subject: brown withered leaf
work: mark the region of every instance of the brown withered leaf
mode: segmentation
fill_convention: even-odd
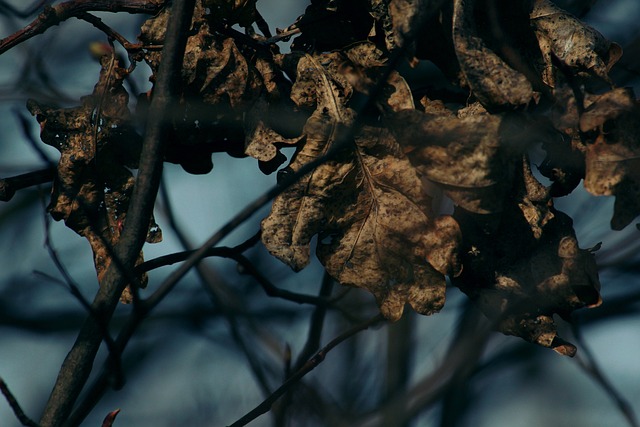
[[[476,0],[455,0],[453,12],[453,41],[455,50],[464,79],[478,100],[488,109],[509,109],[528,104],[533,97],[534,93],[530,82],[524,75],[510,67],[495,52],[491,50],[479,35],[474,16],[474,10],[476,6]]]
[[[482,110],[473,109],[476,113],[466,110],[460,112],[460,119],[447,112],[440,114],[428,114],[413,110],[400,111],[392,117],[389,124],[395,136],[414,166],[420,169],[424,176],[440,186],[455,204],[471,212],[486,214],[500,212],[509,189],[515,166],[514,159],[518,158],[526,147],[538,138],[539,127],[529,122],[527,118],[518,114],[490,115]]]
[[[99,283],[111,262],[111,249],[118,241],[125,221],[134,179],[128,168],[137,168],[141,140],[132,127],[130,113],[128,109],[128,95],[122,84],[126,72],[118,63],[114,56],[104,56],[101,61],[102,67],[99,80],[92,95],[83,97],[81,106],[65,109],[44,105],[30,99],[27,106],[40,123],[42,141],[61,151],[48,210],[55,220],[64,219],[66,226],[88,239],[92,248]],[[161,231],[152,219],[147,239],[150,243],[161,241]],[[146,276],[140,276],[139,281],[143,287],[146,283]],[[143,261],[141,252],[137,263]],[[127,292],[122,299],[127,300]]]
[[[245,133],[245,153],[259,161],[262,170],[270,173],[277,169],[287,159],[284,155],[278,151],[278,147],[288,145],[292,146],[300,142],[302,136],[295,138],[285,138],[272,128],[270,124],[269,102],[261,96],[248,112],[244,121]]]
[[[421,31],[420,25],[424,24],[426,19],[436,12],[443,2],[443,0],[369,0],[369,11],[384,33],[385,46],[388,52],[404,46],[414,40],[418,32]],[[376,36],[376,27],[374,24],[368,37],[371,39]]]
[[[615,230],[620,230],[632,222],[640,213],[640,143],[637,138],[640,131],[640,109],[631,89],[618,88],[593,98],[590,106],[585,110],[580,119],[580,130],[584,132],[593,131],[594,139],[586,145],[585,161],[586,167],[584,185],[588,192],[598,196],[615,195],[614,213],[611,222],[611,227]]]
[[[275,77],[265,59],[258,56],[248,60],[240,50],[233,39],[222,37],[212,30],[204,7],[198,1],[192,22],[192,33],[187,40],[182,70],[182,86],[180,90],[180,103],[173,109],[173,128],[170,136],[165,160],[181,164],[187,172],[201,174],[212,170],[211,153],[225,151],[233,155],[243,155],[244,148],[243,117],[264,92],[271,97],[277,97],[280,81]],[[145,21],[141,28],[140,41],[147,45],[162,45],[169,9],[165,9],[158,15]],[[159,50],[147,49],[144,57],[155,76],[163,54]]]
[[[553,315],[557,314],[567,320],[571,312],[579,308],[598,306],[601,301],[599,293],[600,287],[595,261],[592,252],[579,248],[570,218],[552,207],[547,191],[531,174],[526,161],[516,186],[513,190],[516,195],[514,203],[507,204],[495,227],[486,227],[488,218],[458,210],[454,216],[461,226],[464,238],[463,273],[453,281],[474,301],[487,317],[496,322],[496,328],[505,334],[518,336],[528,341],[553,349],[561,354],[573,356],[576,350],[574,346],[558,337]]]
[[[554,57],[577,74],[596,76],[606,82],[610,82],[608,75],[609,70],[622,55],[621,46],[606,39],[597,31],[547,0],[535,0],[532,12],[530,16],[532,25],[538,39],[544,62],[542,72],[543,82],[555,89],[558,77],[556,68],[553,64]]]
[[[338,154],[295,183],[285,192],[274,200],[270,215],[262,221],[262,239],[268,250],[296,271],[306,267],[310,257],[310,242],[313,236],[318,236],[317,255],[329,274],[343,284],[367,289],[374,295],[384,316],[395,321],[401,316],[407,302],[419,313],[428,314],[439,310],[444,303],[445,275],[459,273],[457,258],[458,226],[449,216],[433,221],[430,209],[430,200],[425,194],[419,175],[403,155],[398,145],[388,132],[382,128],[365,126],[356,137],[355,146]],[[299,60],[296,80],[291,96],[298,105],[316,105],[304,128],[306,141],[287,168],[294,172],[325,153],[338,138],[342,129],[352,123],[354,113],[345,106],[351,87],[333,68],[326,56],[315,58],[307,55]]]

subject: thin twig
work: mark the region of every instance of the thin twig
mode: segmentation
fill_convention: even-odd
[[[47,5],[34,21],[25,27],[0,41],[0,54],[44,32],[51,27],[55,26],[68,19],[90,11],[115,12],[122,12],[148,14],[154,14],[158,12],[165,2],[158,0],[72,0],[67,2],[52,6]]]
[[[220,257],[232,259],[243,267],[245,273],[251,275],[262,287],[268,296],[281,298],[293,302],[326,306],[331,301],[327,298],[320,298],[310,295],[301,294],[281,289],[276,286],[267,279],[253,264],[250,260],[241,254],[236,248],[224,247],[208,248],[203,258],[210,257]],[[190,250],[170,254],[158,257],[144,262],[140,264],[136,267],[136,271],[142,273],[161,267],[184,261],[194,254],[196,250]]]
[[[16,176],[0,179],[0,201],[9,201],[15,194],[18,190],[45,183],[52,181],[55,173],[53,169],[49,168],[31,172],[30,172]]]
[[[240,323],[238,318],[239,308],[246,304],[231,290],[213,270],[206,268],[208,267],[201,263],[196,266],[196,271],[214,306],[218,306],[227,320],[232,337],[246,358],[259,386],[265,395],[270,394],[270,388],[267,380],[267,376],[252,346],[248,345],[245,339],[244,334],[240,332]],[[165,206],[166,215],[174,232],[185,249],[193,247],[182,230],[176,219],[166,185],[161,185],[160,193]],[[257,333],[257,326],[249,321],[249,327]],[[256,235],[249,239],[250,243],[256,240]],[[240,245],[240,250],[246,246],[247,241]]]
[[[631,427],[639,427],[640,425],[634,412],[633,408],[629,403],[615,387],[604,374],[597,361],[583,337],[580,326],[576,322],[572,322],[572,331],[581,350],[581,354],[579,353],[575,359],[582,370],[596,382],[615,403]]]
[[[379,314],[360,324],[355,326],[332,340],[312,357],[297,371],[265,400],[230,426],[231,427],[240,427],[245,425],[269,411],[274,403],[284,394],[289,390],[289,388],[314,369],[324,360],[326,356],[331,350],[344,341],[360,332],[373,326],[380,322],[384,321],[384,317]]]
[[[101,31],[105,33],[108,37],[113,39],[117,41],[125,50],[130,51],[137,51],[142,48],[142,44],[135,44],[131,43],[123,36],[104,23],[100,18],[87,12],[80,12],[76,17],[89,23]]]
[[[120,353],[116,351],[115,344],[104,321],[93,309],[90,303],[82,294],[78,286],[69,273],[60,259],[51,241],[50,220],[49,216],[45,215],[44,221],[45,227],[45,246],[54,264],[65,281],[59,281],[50,276],[50,280],[61,283],[67,287],[72,295],[76,298],[89,315],[93,316],[100,330],[107,349],[115,367],[116,378],[118,383],[124,383],[124,375],[122,369]]]
[[[322,332],[327,311],[327,305],[319,305],[314,311],[310,318],[310,323],[306,341],[293,366],[292,371],[297,371],[303,367],[305,362],[320,348]],[[293,390],[289,390],[283,398],[280,405],[274,408],[276,421],[275,426],[285,425],[285,419],[287,407],[291,404],[293,394]],[[332,292],[334,280],[326,271],[323,275],[321,287],[318,297],[324,299],[329,298]],[[290,374],[289,366],[290,359],[287,364],[286,375],[285,379],[289,378]]]
[[[23,426],[32,427],[40,427],[39,424],[32,420],[26,415],[2,378],[0,378],[0,390],[5,397],[9,405],[16,416]]]

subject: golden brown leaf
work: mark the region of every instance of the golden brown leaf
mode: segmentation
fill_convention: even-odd
[[[490,115],[480,110],[460,112],[460,119],[447,112],[440,114],[427,114],[414,110],[406,110],[394,115],[390,124],[396,138],[405,147],[405,151],[413,164],[421,170],[425,177],[441,186],[447,195],[459,206],[471,212],[484,214],[500,212],[505,196],[510,187],[514,169],[514,161],[535,138],[538,133],[525,118],[514,114],[504,115]]]
[[[584,73],[595,76],[605,81],[610,81],[608,75],[609,70],[622,55],[622,50],[620,46],[604,38],[598,31],[583,23],[572,15],[556,6],[548,0],[535,0],[533,9],[530,16],[532,25],[537,36],[544,61],[543,80],[549,87],[556,88],[557,71],[553,63],[553,57],[557,58],[560,62],[577,73]]]
[[[346,150],[319,166],[274,200],[271,213],[262,223],[262,239],[268,250],[295,270],[300,270],[309,262],[311,238],[318,234],[317,254],[329,274],[343,284],[367,289],[374,295],[385,317],[395,320],[401,316],[407,302],[419,313],[428,314],[439,310],[444,303],[445,275],[459,273],[457,258],[458,226],[450,217],[433,222],[429,199],[426,195],[420,178],[389,133],[382,128],[366,126],[357,134],[353,150]],[[305,164],[323,155],[337,139],[342,129],[352,122],[353,112],[344,106],[352,88],[341,76],[335,73],[326,56],[321,57],[328,70],[320,64],[320,60],[307,55],[299,60],[296,81],[292,90],[292,99],[302,107],[315,104],[316,108],[304,127],[306,141],[289,166],[289,170],[297,171]]]
[[[61,152],[48,209],[54,220],[64,219],[66,226],[88,239],[92,248],[99,283],[111,262],[111,249],[118,241],[125,221],[131,193],[135,181],[128,168],[137,167],[141,140],[133,129],[128,105],[128,94],[121,84],[127,72],[119,66],[115,57],[104,56],[102,60],[102,69],[93,94],[82,98],[82,106],[65,109],[39,104],[31,99],[28,104],[29,111],[36,116],[41,128],[41,139]],[[152,219],[147,238],[149,242],[161,241],[161,231]],[[140,276],[140,286],[146,285],[146,276]],[[138,262],[143,262],[141,253]]]

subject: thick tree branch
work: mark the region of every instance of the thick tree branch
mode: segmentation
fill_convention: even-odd
[[[138,173],[121,239],[114,249],[114,254],[126,268],[132,268],[145,239],[160,180],[163,158],[162,154],[166,136],[165,112],[169,110],[178,87],[187,34],[191,21],[195,0],[174,1],[173,9],[166,33],[166,41],[163,51],[163,59],[158,72],[154,95],[151,103]],[[42,427],[51,427],[63,425],[71,410],[90,373],[94,358],[102,340],[99,323],[91,315],[85,321],[73,347],[63,363],[57,380],[42,417],[41,421]],[[93,312],[101,316],[104,322],[111,318],[120,295],[126,284],[125,276],[114,261],[106,273],[103,283],[92,304]],[[109,5],[120,5],[120,11],[125,5],[138,4],[131,2],[108,2],[103,5],[109,10]],[[81,11],[92,10],[80,7]],[[93,2],[80,2],[84,4],[93,4]]]

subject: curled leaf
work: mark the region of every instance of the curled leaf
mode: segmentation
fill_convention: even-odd
[[[584,73],[595,76],[609,83],[608,71],[622,55],[622,49],[618,44],[608,41],[596,30],[582,22],[572,15],[556,6],[548,0],[535,0],[531,16],[531,23],[537,36],[544,60],[543,81],[552,88],[556,87],[557,71],[553,63],[553,58],[557,58],[561,63],[577,73]]]
[[[640,145],[637,136],[640,131],[640,110],[632,90],[619,88],[605,93],[593,99],[593,103],[585,110],[580,120],[580,127],[582,131],[594,130],[596,139],[586,145],[586,167],[584,183],[586,190],[595,195],[615,195],[614,213],[611,222],[611,227],[616,230],[620,230],[632,222],[640,213]]]
[[[124,225],[134,180],[129,168],[137,167],[141,140],[132,127],[128,105],[128,95],[122,84],[126,72],[118,63],[114,56],[104,56],[102,60],[102,69],[93,94],[82,98],[82,106],[64,109],[37,103],[31,99],[27,106],[41,125],[41,140],[61,151],[48,210],[54,219],[65,221],[66,226],[88,239],[92,248],[99,283],[112,260],[112,248],[119,240],[121,231]],[[152,219],[146,241],[156,242],[161,240],[161,231]],[[141,287],[146,284],[146,275],[139,277]],[[141,252],[138,263],[143,261]],[[124,293],[123,300],[128,299]]]
[[[524,75],[510,67],[507,63],[488,47],[478,33],[477,24],[474,17],[474,11],[476,7],[476,0],[454,0],[453,13],[453,41],[456,54],[466,82],[478,100],[487,108],[512,108],[529,103],[533,96],[533,90],[531,84]]]

